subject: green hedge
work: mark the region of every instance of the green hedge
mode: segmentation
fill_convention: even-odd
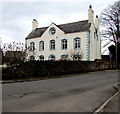
[[[115,63],[113,60],[110,67],[110,65],[109,61],[95,60],[97,61],[30,61],[22,63],[21,64],[10,67],[3,69],[2,74],[2,78],[3,80],[7,80],[23,78],[37,77],[54,76],[69,74],[73,74],[77,73],[86,72],[94,71],[98,70],[113,69],[115,68]]]

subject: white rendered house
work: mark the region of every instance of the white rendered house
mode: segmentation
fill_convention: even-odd
[[[79,55],[82,55],[82,60],[89,61],[93,61],[96,59],[101,59],[101,42],[99,32],[99,19],[97,15],[94,22],[94,12],[92,9],[91,5],[90,4],[88,11],[88,20],[84,20],[76,22],[69,23],[58,25],[54,24],[56,23],[51,23],[48,27],[44,27],[38,28],[38,24],[37,20],[33,19],[32,26],[32,32],[25,38],[26,42],[26,45],[28,48],[29,46],[32,51],[31,55],[29,52],[27,59],[31,58],[32,60],[33,58],[36,60],[59,60],[64,58],[70,54],[70,53],[74,53],[79,59]],[[77,53],[78,55],[75,54]],[[34,55],[33,53],[34,51]]]

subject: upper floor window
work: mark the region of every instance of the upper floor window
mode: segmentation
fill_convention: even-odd
[[[74,49],[79,49],[80,47],[80,38],[78,37],[74,39]]]
[[[94,33],[94,39],[98,40],[97,28],[96,31]]]
[[[35,44],[36,43],[32,42],[30,44],[30,51],[34,51],[35,49]]]
[[[42,55],[40,55],[39,58],[40,61],[44,61],[44,56]]]
[[[44,41],[40,41],[39,45],[39,49],[40,51],[44,50]]]
[[[51,27],[49,31],[50,35],[54,35],[56,32],[56,30],[53,26],[52,29]]]
[[[63,49],[67,49],[67,39],[63,39],[61,42],[62,48]]]
[[[96,39],[96,33],[94,31],[94,39]]]
[[[50,50],[55,50],[55,40],[51,40],[50,43]]]

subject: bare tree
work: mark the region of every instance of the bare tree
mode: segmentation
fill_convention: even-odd
[[[71,51],[63,55],[67,55],[65,56],[67,57],[62,60],[73,60],[73,61],[77,60],[81,60],[83,58],[83,54],[81,50],[71,50]]]
[[[1,45],[1,49],[4,51],[2,52],[11,51],[23,51],[24,49],[24,43],[18,42],[14,42],[16,41],[8,43],[2,43]]]
[[[117,66],[118,60],[120,63],[120,60],[118,59],[120,56],[119,52],[120,48],[120,0],[119,0],[112,5],[105,9],[101,14],[101,24],[104,25],[104,30],[102,31],[102,35],[104,40],[108,40],[108,43],[103,46],[104,47],[105,47],[111,43],[112,42],[115,44],[111,46],[109,46],[109,49],[108,47],[110,53],[112,54],[116,61],[116,68]],[[115,49],[112,49],[113,48]]]
[[[103,40],[110,40],[107,42],[109,42],[107,45],[110,43],[109,41],[114,42],[115,45],[120,42],[120,0],[119,0],[112,5],[105,9],[101,14],[101,24],[103,25],[103,29],[105,30],[103,30],[101,35],[103,36]],[[106,46],[105,44],[104,48]]]
[[[23,53],[24,59],[25,61],[34,60],[35,60],[35,55],[37,51],[35,50],[37,49],[31,50],[31,47],[26,47]]]

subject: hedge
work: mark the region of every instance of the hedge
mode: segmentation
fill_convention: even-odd
[[[35,77],[40,78],[38,77],[52,76],[56,76],[70,74],[80,73],[93,71],[102,70],[110,69],[114,69],[116,68],[115,63],[115,61],[111,61],[111,63],[110,65],[110,61],[107,61],[97,60],[95,61],[30,61],[21,63],[21,64],[10,67],[3,69],[2,74],[2,79],[4,80],[8,80],[24,78],[28,78]],[[120,68],[120,63],[118,67]]]

